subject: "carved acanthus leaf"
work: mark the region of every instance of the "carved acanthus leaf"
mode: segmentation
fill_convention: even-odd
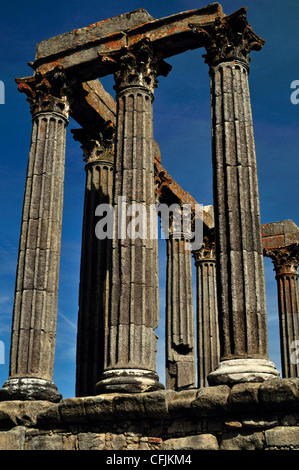
[[[85,162],[87,163],[103,161],[108,161],[112,163],[114,162],[114,151],[115,143],[114,145],[115,135],[115,125],[111,121],[107,121],[101,129],[72,129],[71,131],[76,141],[80,141],[82,145],[81,148],[83,152],[83,157]]]
[[[215,231],[216,230],[212,229],[208,233],[204,235],[203,240],[202,247],[199,249],[192,252],[195,260],[195,264],[202,261],[215,261],[216,259],[216,250],[215,235]]]
[[[171,66],[162,60],[160,56],[154,52],[151,43],[149,39],[144,39],[132,49],[124,49],[122,54],[118,60],[119,66],[118,70],[114,73],[116,91],[120,91],[129,86],[139,86],[147,88],[153,93],[155,88],[157,87],[157,76],[161,75],[166,76],[171,69]]]
[[[287,246],[277,249],[268,250],[264,249],[264,255],[272,259],[273,265],[277,275],[282,274],[293,274],[298,275],[299,255],[299,244],[295,244]]]
[[[21,93],[25,93],[31,109],[31,112],[33,116],[40,112],[52,111],[62,114],[67,118],[69,111],[71,98],[76,88],[76,79],[68,80],[64,68],[58,65],[55,69],[45,74],[38,72],[33,76],[22,78],[16,78],[15,80],[18,85],[18,89]]]
[[[203,27],[199,24],[188,24],[192,31],[200,35],[201,41],[205,46],[207,54],[203,55],[206,62],[210,65],[214,65],[222,61],[229,60],[240,60],[244,62],[248,65],[250,61],[249,54],[252,50],[260,50],[263,46],[265,41],[253,32],[252,27],[248,24],[246,12],[247,8],[242,8],[231,15],[224,17],[217,17],[212,25]]]

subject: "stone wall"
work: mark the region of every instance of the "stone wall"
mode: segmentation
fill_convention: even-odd
[[[299,449],[299,379],[275,379],[260,383],[251,383],[237,384],[231,388],[226,385],[222,385],[186,391],[176,392],[170,390],[136,394],[109,394],[92,397],[62,399],[59,403],[54,404],[47,401],[8,401],[0,403],[0,450],[150,450],[154,451],[179,450],[254,450]]]

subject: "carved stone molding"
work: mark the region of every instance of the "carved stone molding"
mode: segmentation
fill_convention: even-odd
[[[167,76],[172,67],[160,58],[159,54],[156,55],[149,40],[145,39],[138,44],[132,49],[129,50],[124,48],[123,52],[117,61],[119,65],[119,69],[114,73],[116,91],[119,92],[123,89],[133,86],[143,87],[153,93],[158,84],[157,79],[158,75]]]
[[[115,125],[111,121],[107,121],[104,126],[100,130],[90,129],[72,129],[71,131],[75,140],[80,142],[82,144],[81,148],[83,152],[83,159],[87,164],[102,161],[114,162],[114,155],[115,145],[114,141],[115,137]]]
[[[76,87],[76,78],[69,81],[62,66],[57,66],[55,69],[45,74],[38,72],[33,76],[22,78],[16,78],[15,80],[18,85],[18,90],[22,93],[26,93],[28,103],[29,101],[32,117],[41,112],[56,112],[68,119],[69,110],[70,106],[69,103]]]
[[[221,61],[234,60],[239,60],[245,62],[248,66],[250,61],[249,54],[252,50],[260,50],[263,46],[265,41],[253,32],[252,27],[248,24],[246,12],[247,8],[241,8],[233,14],[227,17],[220,17],[216,18],[212,26],[207,26],[203,27],[199,24],[190,24],[189,26],[195,33],[199,34],[204,43],[207,53],[203,56],[209,65],[215,65]]]
[[[276,250],[275,249],[271,250],[264,250],[264,255],[272,259],[276,275],[281,275],[285,274],[296,275],[298,276],[299,254],[299,244],[296,243],[292,245],[280,248]]]

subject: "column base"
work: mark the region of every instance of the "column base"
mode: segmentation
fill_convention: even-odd
[[[12,378],[7,380],[3,385],[3,387],[0,391],[0,401],[19,400],[45,400],[53,402],[58,402],[62,399],[62,395],[58,392],[57,387],[54,382],[38,378],[26,377],[24,378]]]
[[[234,359],[221,362],[213,372],[209,374],[208,379],[209,385],[213,385],[226,384],[231,385],[236,383],[249,382],[262,382],[266,380],[281,377],[274,364],[274,363],[266,359],[251,359],[247,358],[245,359]]]
[[[109,369],[103,373],[101,381],[96,384],[96,394],[107,393],[138,393],[156,391],[164,388],[164,385],[159,382],[158,375],[152,371],[141,369]]]

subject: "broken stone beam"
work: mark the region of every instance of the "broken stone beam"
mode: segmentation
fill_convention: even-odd
[[[150,41],[155,51],[159,52],[162,58],[167,58],[193,48],[199,48],[202,44],[193,34],[189,27],[190,22],[199,24],[203,26],[213,23],[217,17],[223,17],[222,7],[218,3],[214,3],[202,8],[184,12],[156,20],[147,12],[141,9],[90,25],[43,41],[37,45],[35,61],[32,65],[35,71],[46,72],[60,65],[64,67],[68,74],[75,76],[84,82],[116,72],[115,60],[120,54],[124,48],[130,48],[146,39]]]
[[[160,204],[171,204],[174,202],[183,205],[189,205],[193,214],[195,213],[195,209],[198,204],[192,196],[186,191],[173,179],[162,165],[161,162],[161,156],[158,144],[155,141],[154,146],[155,182],[156,197]],[[206,230],[213,229],[214,227],[214,217],[213,212],[209,209],[213,206],[203,206],[202,211],[203,225]]]
[[[116,103],[110,94],[106,92],[100,81],[97,79],[91,81],[85,82],[80,85],[78,84],[81,88],[80,93],[76,93],[72,102],[72,106],[70,110],[70,116],[83,128],[87,128],[91,126],[94,128],[100,128],[108,122],[115,124],[116,118]]]

